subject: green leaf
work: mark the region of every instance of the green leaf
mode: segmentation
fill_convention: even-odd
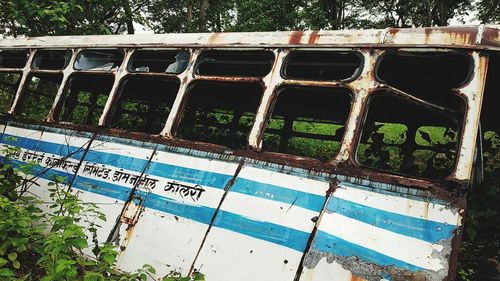
[[[15,275],[15,273],[11,270],[7,268],[4,268],[0,269],[0,277],[14,277]]]
[[[0,257],[0,267],[3,266],[9,262],[5,259]]]
[[[114,255],[110,254],[104,254],[102,255],[101,256],[102,260],[106,262],[106,263],[110,265],[114,264],[115,260],[116,257]]]
[[[17,259],[17,253],[13,252],[11,253],[9,253],[8,256],[9,260],[13,262]]]
[[[83,249],[87,247],[88,247],[88,245],[86,239],[79,237],[72,240],[73,244],[73,245],[79,249]]]
[[[16,260],[16,261],[13,262],[13,267],[16,269],[20,269],[20,262]]]

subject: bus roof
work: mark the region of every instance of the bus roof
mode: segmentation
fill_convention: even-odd
[[[391,28],[375,30],[295,31],[223,33],[187,33],[136,35],[98,35],[76,36],[50,36],[42,37],[10,38],[0,39],[0,48],[80,48],[95,47],[99,48],[116,47],[230,47],[236,48],[294,47],[393,47],[420,48],[424,47],[482,49],[500,51],[500,25],[474,25],[472,26],[459,26],[416,28]]]

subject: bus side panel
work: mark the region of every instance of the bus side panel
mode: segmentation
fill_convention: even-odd
[[[444,203],[431,198],[404,197],[399,194],[390,194],[379,192],[375,189],[346,182],[341,182],[328,201],[319,223],[310,251],[306,254],[301,281],[324,280],[329,272],[324,266],[317,266],[318,263],[335,262],[332,266],[337,267],[339,263],[344,269],[350,270],[354,276],[371,280],[386,278],[390,279],[413,278],[420,280],[443,280],[448,274],[448,260],[451,250],[451,241],[460,224],[461,218],[457,209],[452,208]]]
[[[228,193],[217,214],[213,225],[208,235],[195,264],[195,268],[205,274],[208,281],[227,281],[240,280],[244,281],[263,280],[293,280],[297,272],[302,257],[317,219],[325,203],[327,191],[330,185],[328,180],[315,180],[254,167],[245,164]]]
[[[58,181],[59,186],[62,190],[66,190],[67,185],[72,182],[77,170],[81,159],[87,147],[90,140],[89,134],[85,134],[77,131],[69,130],[45,128],[41,126],[30,126],[32,129],[18,127],[8,126],[5,132],[2,142],[7,143],[20,149],[11,160],[15,164],[19,166],[27,166],[30,171],[30,175],[27,175],[28,182],[26,187],[28,192],[39,197],[42,202],[41,208],[48,212],[52,201],[48,191],[49,183]],[[24,186],[19,190],[24,191]]]
[[[154,150],[154,146],[150,144],[120,139],[116,137],[102,136],[97,136],[88,150],[78,171],[77,176],[72,186],[74,191],[82,201],[86,202],[95,203],[106,216],[106,221],[95,220],[100,227],[97,230],[97,238],[99,243],[106,242],[113,232],[119,219],[125,205],[138,179],[144,171]],[[83,253],[92,256],[91,247]],[[89,235],[89,245],[93,245],[92,237]]]
[[[238,163],[232,163],[216,160],[207,159],[204,152],[198,157],[184,155],[177,152],[167,152],[164,148],[157,152],[147,170],[146,177],[154,181],[154,186],[145,184],[140,187],[134,195],[141,203],[140,216],[134,224],[122,224],[120,228],[120,248],[123,249],[118,259],[118,265],[121,269],[130,271],[141,267],[145,263],[154,266],[159,278],[174,270],[183,274],[187,275],[202,244],[214,215],[223,197],[225,188],[229,186],[238,168]]]

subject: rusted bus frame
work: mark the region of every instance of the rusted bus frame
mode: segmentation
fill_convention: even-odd
[[[477,49],[500,50],[500,25],[482,25],[415,28],[390,28],[373,30],[304,31],[221,33],[160,34],[146,35],[113,35],[42,37],[13,39],[9,38],[0,40],[0,48],[22,48],[28,45],[34,48],[111,48],[160,47],[173,46],[186,48],[251,46],[252,47],[281,47],[286,48],[295,46],[324,47],[351,47],[358,48],[365,47],[369,48],[374,46],[395,48],[404,47],[433,47],[446,48],[451,46],[456,49]]]
[[[169,138],[174,138],[175,131],[181,119],[184,106],[187,100],[187,91],[191,82],[200,80],[244,82],[257,82],[263,84],[264,92],[249,138],[249,146],[258,151],[261,149],[263,132],[271,111],[272,104],[275,100],[278,88],[287,85],[315,86],[324,87],[344,87],[350,89],[353,94],[352,104],[340,150],[336,157],[332,160],[332,164],[347,163],[357,166],[355,159],[355,149],[357,140],[362,129],[368,98],[374,92],[381,89],[387,89],[394,93],[427,107],[443,110],[444,109],[414,97],[409,94],[379,82],[375,76],[377,61],[385,52],[384,50],[364,49],[338,49],[338,51],[350,50],[359,52],[363,57],[363,67],[357,78],[351,81],[344,82],[285,79],[281,76],[281,70],[290,49],[272,49],[275,57],[271,72],[264,77],[235,77],[195,75],[194,70],[199,54],[206,49],[200,48],[190,49],[191,54],[188,67],[180,74],[146,73],[130,72],[128,69],[129,61],[135,50],[150,48],[134,48],[126,49],[124,58],[119,68],[108,71],[74,70],[74,64],[78,53],[84,49],[72,49],[72,57],[64,70],[50,70],[30,69],[36,50],[31,48],[27,64],[22,70],[22,79],[9,113],[14,114],[19,102],[19,98],[26,86],[25,82],[32,73],[63,73],[63,78],[52,107],[47,117],[47,121],[55,122],[54,113],[61,101],[61,97],[68,87],[68,79],[74,73],[110,74],[114,76],[114,83],[103,112],[99,120],[99,126],[105,126],[113,107],[118,99],[119,87],[126,76],[154,76],[177,77],[181,83],[175,100],[165,126],[160,135]],[[460,146],[460,153],[454,171],[449,178],[464,181],[468,180],[471,172],[474,149],[474,141],[477,134],[476,126],[479,119],[480,105],[486,72],[487,58],[476,51],[468,51],[474,62],[474,72],[469,83],[456,90],[459,95],[466,99],[468,107],[463,137],[465,141]],[[449,49],[418,49],[425,51],[449,51]],[[229,50],[246,50],[254,48],[229,48]],[[292,50],[311,50],[311,48],[295,48]],[[406,51],[416,51],[411,49],[402,49]],[[12,69],[4,69],[5,72]]]

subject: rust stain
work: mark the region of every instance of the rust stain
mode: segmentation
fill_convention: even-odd
[[[301,41],[304,34],[304,31],[296,31],[294,32],[293,32],[289,39],[289,44],[295,45],[300,44]]]
[[[392,36],[398,35],[397,34],[398,32],[399,34],[400,30],[399,28],[388,28],[387,30],[387,34],[388,33]]]
[[[312,45],[316,43],[319,39],[320,38],[319,31],[313,31],[310,35],[308,40],[308,44]]]
[[[355,275],[351,274],[350,281],[366,281],[366,279],[364,279]]]
[[[430,204],[427,200],[424,204],[424,214],[423,214],[426,220],[430,219],[429,218],[429,206]]]
[[[481,44],[487,45],[494,46],[498,45],[500,40],[500,30],[498,29],[487,27],[484,28],[482,39],[480,43]]]
[[[212,44],[217,43],[218,39],[218,37],[222,34],[220,33],[212,33],[209,38],[208,40],[208,44]]]
[[[449,27],[424,28],[425,39],[425,43],[428,43],[431,38],[433,34],[445,34],[446,36],[445,40],[442,44],[454,44],[452,45],[468,44],[472,45],[475,43],[477,36],[477,29],[474,27],[458,27],[453,26]]]

